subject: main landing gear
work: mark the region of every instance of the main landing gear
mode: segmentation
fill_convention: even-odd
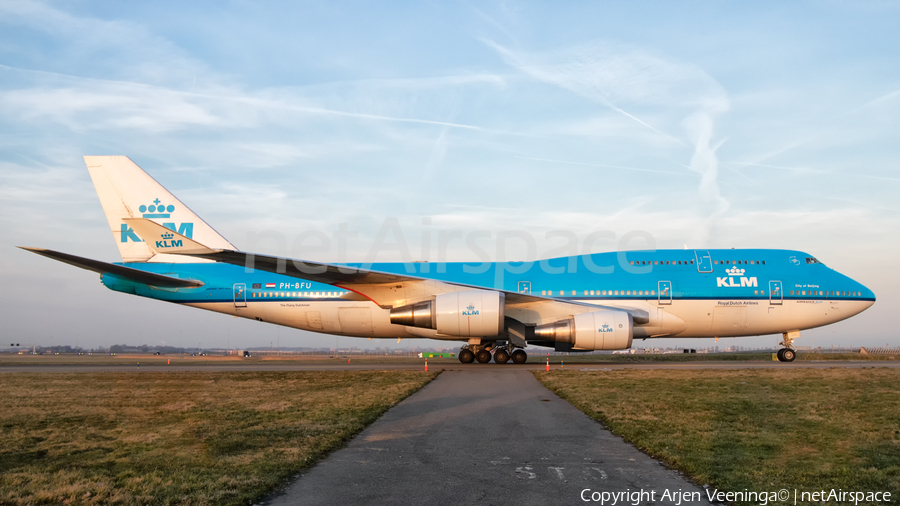
[[[793,348],[793,340],[798,337],[799,337],[800,333],[796,331],[794,332],[789,332],[783,333],[783,341],[779,344],[786,347],[785,348],[779,349],[776,354],[777,358],[780,362],[793,362],[796,357],[796,352]]]
[[[495,342],[486,344],[469,344],[461,348],[458,357],[461,363],[472,363],[477,360],[480,363],[488,363],[493,359],[494,363],[503,364],[508,363],[511,359],[514,364],[524,364],[527,360],[527,353],[523,350],[508,344],[504,344],[497,346]]]

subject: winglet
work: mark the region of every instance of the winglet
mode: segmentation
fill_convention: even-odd
[[[219,252],[224,250],[214,250],[151,220],[146,218],[126,218],[122,220],[133,229],[136,234],[142,238],[153,253],[200,255]]]

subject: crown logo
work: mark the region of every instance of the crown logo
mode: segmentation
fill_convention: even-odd
[[[726,272],[729,276],[741,276],[745,273],[745,269],[734,267],[733,268],[727,269]]]
[[[161,235],[162,240],[168,240],[173,238],[175,236],[171,233],[166,232]]]
[[[474,305],[471,305],[471,304],[466,308],[470,311],[474,310]]]
[[[161,203],[160,199],[156,198],[150,205],[140,205],[139,210],[143,215],[144,218],[169,218],[171,213],[175,210],[175,205],[165,205]]]

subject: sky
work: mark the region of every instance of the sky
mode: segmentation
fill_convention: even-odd
[[[93,347],[126,344],[246,348],[264,346],[414,346],[442,344],[416,340],[378,342],[313,334],[115,293],[100,285],[98,276],[18,249],[14,246],[44,247],[106,261],[121,261],[81,156],[126,154],[242,250],[325,261],[481,260],[463,238],[425,249],[423,238],[445,233],[475,240],[493,260],[533,260],[559,254],[562,237],[575,237],[578,253],[650,248],[774,248],[803,250],[875,291],[879,302],[851,320],[804,332],[797,346],[899,346],[893,313],[900,270],[891,268],[898,247],[900,171],[900,3],[896,2],[359,2],[137,2],[0,0],[0,280],[1,348],[8,343]],[[774,346],[781,336],[720,340],[719,345]],[[374,247],[385,230],[394,231],[395,247]],[[660,345],[706,346],[710,340],[659,341]],[[530,236],[534,247],[521,240],[497,241],[506,236]],[[344,245],[335,236],[340,229],[352,232]]]

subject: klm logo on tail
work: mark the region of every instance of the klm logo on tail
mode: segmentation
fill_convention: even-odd
[[[171,213],[175,210],[175,205],[160,205],[160,201],[157,197],[150,206],[140,205],[139,210],[144,218],[169,218]]]
[[[170,218],[175,209],[175,205],[165,205],[161,203],[160,199],[156,198],[150,205],[140,205],[138,209],[142,214],[142,218]],[[177,225],[174,223],[162,223],[163,226],[179,234],[192,239],[193,227],[193,223],[181,223]],[[120,226],[120,242],[125,243],[130,242],[143,242],[127,224],[122,223]],[[167,246],[159,246],[163,241],[157,241],[157,247],[172,247],[175,245]],[[175,241],[180,246],[180,241]]]
[[[717,287],[757,287],[758,285],[757,277],[744,277],[745,269],[734,267],[726,270],[728,277],[717,277]],[[739,277],[739,283],[735,283],[735,277]]]
[[[157,248],[183,247],[183,241],[179,239],[173,241],[174,235],[170,233],[165,233],[161,235],[161,240],[155,241]]]

